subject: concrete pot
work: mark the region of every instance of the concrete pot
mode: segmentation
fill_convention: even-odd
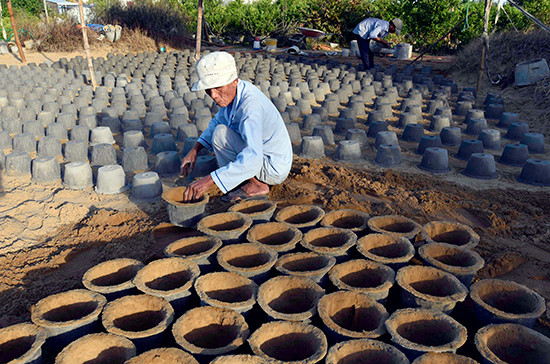
[[[370,230],[378,233],[382,233],[400,237],[404,237],[408,239],[412,239],[422,230],[422,226],[410,219],[399,215],[386,215],[382,216],[371,217],[368,221],[367,224]]]
[[[157,348],[148,351],[125,362],[125,364],[145,364],[149,363],[160,364],[199,364],[199,362],[191,355],[180,349],[174,348]]]
[[[241,244],[235,244],[226,246],[220,249],[217,253],[217,261],[220,266],[227,271],[237,273],[251,279],[259,284],[265,281],[269,276],[269,272],[277,260],[277,252],[263,245],[251,243],[245,243]]]
[[[425,150],[420,164],[418,164],[418,167],[423,170],[436,175],[449,173],[451,170],[449,167],[449,162],[448,153],[447,149],[442,148],[438,147],[430,147]]]
[[[324,145],[323,140],[321,136],[304,136],[301,140],[301,149],[300,156],[306,158],[323,158],[325,155]]]
[[[437,364],[441,363],[452,364],[479,364],[478,362],[470,358],[461,355],[450,353],[426,353],[416,359],[412,364]]]
[[[335,257],[320,255],[313,252],[309,252],[307,253],[293,253],[282,255],[278,260],[275,267],[279,272],[288,275],[303,277],[312,279],[313,281],[322,285],[325,280],[325,276],[331,268],[335,265],[336,261]]]
[[[249,216],[252,220],[253,224],[261,223],[270,221],[273,214],[277,206],[275,202],[268,200],[249,200],[239,202],[231,206],[227,211],[233,212],[237,212],[242,213]]]
[[[47,157],[45,158],[37,158],[32,161],[32,180],[39,183],[50,183],[60,181],[61,177],[61,168],[59,162],[53,157]]]
[[[321,225],[325,227],[333,227],[343,229],[348,229],[352,231],[357,233],[362,231],[366,228],[369,215],[363,212],[355,210],[349,209],[340,209],[342,210],[337,210],[326,213],[321,221]]]
[[[97,178],[96,185],[95,189],[96,193],[105,194],[116,194],[121,193],[129,189],[131,187],[126,184],[126,176],[122,166],[118,165],[107,165],[99,168],[97,174]]]
[[[303,232],[305,232],[317,226],[326,213],[319,206],[309,205],[294,205],[283,208],[277,212],[275,217],[276,221],[289,224]]]
[[[63,185],[68,188],[73,189],[79,190],[88,188],[93,186],[92,171],[90,164],[86,162],[80,161],[75,161],[77,162],[72,162],[65,165],[63,181]]]
[[[241,355],[225,355],[216,357],[210,364],[265,364],[269,364],[272,362],[259,356],[255,355],[239,354]]]
[[[113,363],[123,363],[136,355],[136,347],[131,341],[121,336],[108,333],[100,333],[87,335],[73,342],[57,355],[55,362],[57,364],[84,364],[100,360]]]
[[[529,158],[525,163],[517,180],[521,183],[525,183],[538,186],[550,186],[550,162],[545,160],[539,159]]]
[[[473,229],[466,225],[459,223],[448,221],[433,221],[426,224],[422,227],[421,235],[426,243],[444,243],[466,249],[473,249],[479,243],[480,237]]]
[[[201,273],[205,273],[213,269],[212,265],[215,261],[215,254],[222,244],[222,241],[218,238],[207,236],[193,236],[195,237],[190,237],[179,239],[168,245],[164,250],[164,254],[169,257],[180,257],[194,262],[199,266]]]
[[[496,167],[494,157],[492,154],[482,153],[472,153],[469,158],[466,168],[461,172],[465,175],[472,178],[483,179],[495,179],[499,177],[499,175],[496,170]]]
[[[410,241],[403,237],[396,236],[385,234],[369,234],[359,239],[356,244],[358,252],[368,259],[379,263],[388,265],[391,269],[398,269],[406,265],[410,259],[414,256],[415,252],[414,248]]]
[[[150,201],[154,201],[158,200],[161,196],[162,192],[162,184],[160,178],[156,172],[144,172],[134,175],[132,181],[132,189],[131,194],[132,198],[139,200]]]
[[[238,243],[246,236],[244,235],[252,223],[252,219],[247,215],[237,212],[226,212],[210,215],[202,218],[197,225],[197,229],[205,234],[220,238],[225,244],[233,244]]]
[[[347,258],[347,251],[356,244],[357,240],[356,234],[349,230],[331,227],[323,227],[319,228],[313,229],[305,233],[300,243],[305,248],[316,253],[335,257],[337,261],[341,261]]]
[[[395,364],[409,364],[410,362],[403,353],[393,346],[376,340],[364,339],[360,340],[350,340],[339,343],[331,347],[325,359],[325,364],[345,364],[349,363],[378,364],[382,363]]]
[[[302,238],[302,232],[289,224],[277,222],[269,222],[256,225],[249,229],[247,233],[247,240],[252,243],[256,243],[270,248],[278,253],[285,253],[294,250],[297,244]]]
[[[134,290],[135,286],[133,279],[139,270],[143,267],[143,263],[134,259],[124,258],[118,258],[100,263],[87,270],[82,279],[83,285],[89,290],[103,294],[109,301],[123,296],[130,293]]]
[[[5,363],[38,364],[42,362],[42,347],[44,344],[47,336],[47,332],[44,328],[28,323],[21,323],[0,329],[0,346],[1,350],[0,359]]]
[[[193,227],[202,219],[206,205],[209,201],[209,195],[207,194],[202,195],[197,201],[191,202],[183,202],[183,198],[186,187],[177,187],[164,191],[162,195],[163,200],[166,201],[170,222],[174,225],[182,227]]]

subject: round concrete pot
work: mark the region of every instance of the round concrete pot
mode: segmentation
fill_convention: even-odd
[[[252,243],[256,243],[270,248],[278,253],[285,253],[294,250],[297,244],[302,238],[302,232],[289,224],[277,222],[269,222],[256,225],[249,229],[247,233],[247,240]]]
[[[42,362],[42,347],[45,342],[47,336],[47,332],[44,328],[28,323],[21,323],[0,329],[0,360],[2,363],[37,364]]]
[[[320,228],[313,229],[304,234],[301,243],[303,247],[311,251],[324,255],[333,256],[338,262],[347,258],[347,251],[357,243],[357,235],[350,230],[331,227],[322,227]]]
[[[219,238],[226,244],[233,244],[241,242],[244,238],[246,232],[252,224],[252,219],[247,215],[237,212],[226,212],[224,213],[219,213],[207,216],[200,220],[197,225],[197,229],[205,234]]]
[[[230,272],[213,272],[200,277],[194,282],[194,287],[200,299],[202,307],[206,305],[216,307],[234,310],[242,314],[246,318],[251,309],[255,305],[258,289],[258,285],[250,279],[236,273]]]
[[[268,200],[250,200],[239,202],[231,206],[227,211],[235,212],[239,212],[249,216],[254,224],[270,221],[273,214],[277,206],[275,202]]]
[[[87,270],[82,279],[83,285],[89,290],[103,294],[108,300],[112,300],[130,293],[136,288],[132,280],[136,274],[144,265],[139,261],[127,258],[120,258],[103,262]]]
[[[312,252],[306,253],[291,253],[280,256],[275,266],[278,271],[284,274],[308,278],[310,278],[315,282],[323,285],[327,272],[335,265],[336,261],[334,257],[322,255]]]
[[[387,332],[384,323],[389,316],[384,306],[362,293],[349,291],[340,291],[323,296],[319,301],[318,306],[319,315],[327,329],[329,338],[338,341],[346,340],[350,338],[376,338]]]
[[[23,176],[31,174],[31,158],[28,152],[24,152],[13,151],[5,157],[5,174],[12,176]]]
[[[467,331],[465,327],[449,316],[439,311],[426,309],[410,308],[408,309],[401,309],[394,312],[385,323],[387,330],[396,346],[411,360],[413,360],[427,352],[448,352],[453,353],[465,343],[467,339]]]
[[[117,164],[117,160],[116,151],[113,146],[113,145],[105,143],[97,144],[92,147],[91,158],[91,164],[95,166],[100,166]]]
[[[382,363],[393,364],[409,364],[410,362],[403,353],[393,346],[376,340],[363,339],[361,340],[350,340],[339,343],[331,347],[325,359],[325,364],[351,364],[355,363],[370,364],[378,364]]]
[[[449,364],[479,364],[478,362],[470,358],[461,355],[450,353],[426,353],[414,360],[413,364],[438,364],[442,363]]]
[[[426,224],[422,227],[421,235],[426,243],[444,243],[467,249],[472,249],[479,244],[480,237],[473,229],[466,225],[460,223],[448,221],[433,221]]]
[[[264,324],[250,336],[248,341],[251,348],[254,353],[277,364],[288,363],[294,363],[311,364],[319,362],[325,357],[328,345],[326,337],[322,331],[314,326],[298,322],[278,321]]]
[[[86,162],[76,161],[78,162],[72,162],[65,165],[63,183],[65,187],[78,190],[87,188],[93,186],[92,171],[90,164]]]
[[[478,350],[483,357],[485,363],[497,364],[518,363],[546,363],[550,361],[550,339],[538,332],[520,325],[514,324],[502,324],[498,325],[489,325],[482,328],[475,334],[475,344]]]
[[[359,239],[356,245],[358,252],[366,258],[379,263],[387,265],[391,268],[396,270],[408,264],[409,260],[414,256],[415,252],[414,247],[408,239],[402,237],[385,234],[369,234]]]
[[[367,260],[357,259],[345,262],[334,266],[329,273],[329,277],[334,286],[340,290],[345,290],[357,292],[364,294],[379,302],[384,303],[388,295],[390,289],[395,282],[395,272],[389,267],[382,264]]]
[[[257,283],[262,283],[269,277],[271,269],[277,260],[277,252],[263,245],[251,243],[244,243],[240,244],[235,244],[226,246],[220,249],[217,254],[217,261],[220,266],[227,271],[237,273],[251,279]]]
[[[324,145],[323,140],[321,136],[304,136],[301,140],[301,149],[300,156],[307,158],[322,158],[325,156]]]
[[[144,294],[142,295],[132,295],[123,297],[109,303],[105,307],[102,314],[102,322],[107,332],[125,337],[132,341],[136,346],[138,353],[143,352],[161,346],[165,339],[167,333],[167,329],[174,319],[174,311],[171,305],[165,300],[159,297]]]
[[[97,174],[97,178],[96,185],[95,189],[96,193],[105,194],[116,194],[121,193],[128,190],[130,186],[126,184],[126,176],[122,166],[118,165],[106,165],[99,168]]]
[[[266,364],[270,364],[270,361],[259,356],[255,355],[239,354],[241,355],[229,355],[219,356],[210,362],[210,364]]]
[[[177,257],[168,258],[155,260],[144,267],[137,273],[133,280],[137,289],[143,293],[162,298],[169,302],[176,313],[183,313],[191,296],[191,288],[195,280],[200,274],[200,270],[197,264],[192,261]]]
[[[155,159],[155,165],[154,170],[161,176],[170,176],[178,174],[180,170],[181,162],[179,155],[176,151],[167,151],[156,154]]]
[[[177,240],[167,246],[164,250],[165,255],[169,257],[180,257],[194,262],[199,266],[201,273],[205,273],[213,269],[212,265],[215,261],[215,254],[222,245],[222,241],[218,238],[207,236],[196,236],[192,237],[188,237]]]
[[[402,140],[410,142],[419,143],[422,139],[424,135],[424,126],[421,124],[411,123],[407,125],[406,124],[404,131],[403,130]]]
[[[529,152],[533,154],[540,154],[545,153],[544,139],[544,135],[540,133],[525,133],[521,139],[520,143],[528,146]]]
[[[60,181],[61,177],[61,168],[59,163],[55,157],[48,157],[44,158],[37,158],[32,161],[32,181],[40,183],[49,183],[56,182]]]
[[[443,145],[454,146],[460,145],[462,139],[461,138],[461,129],[458,127],[445,127],[441,130],[440,135],[440,137]]]
[[[277,212],[275,217],[276,221],[289,224],[303,232],[305,232],[317,226],[325,214],[324,210],[317,206],[311,205],[294,205],[283,208]]]
[[[177,343],[185,350],[197,357],[197,359],[215,356],[231,352],[244,344],[249,335],[249,330],[244,318],[241,314],[233,310],[207,306],[192,309],[188,311],[175,322],[172,328],[173,335]]]
[[[199,364],[199,362],[190,354],[180,349],[174,348],[157,348],[148,351],[125,362],[124,364],[145,364],[149,363],[154,364]]]
[[[483,279],[473,284],[471,287],[470,295],[475,305],[475,313],[479,322],[483,325],[503,323],[514,323],[523,325],[528,327],[532,327],[537,319],[545,312],[546,306],[544,298],[534,291],[523,285],[510,281],[495,279]]]
[[[193,227],[202,219],[206,205],[209,201],[209,194],[203,194],[197,201],[187,202],[183,202],[184,193],[187,187],[181,186],[183,187],[177,187],[167,190],[162,193],[162,198],[166,201],[170,222],[174,225],[182,227]]]
[[[134,199],[148,201],[154,201],[158,200],[161,196],[163,191],[162,188],[162,184],[160,178],[156,172],[143,172],[137,174],[133,176],[132,183],[132,188],[131,195]]]
[[[517,113],[507,112],[503,112],[499,120],[499,122],[496,126],[499,128],[502,128],[507,129],[513,121],[514,122],[520,122],[519,117]]]
[[[458,247],[457,246],[443,243],[429,243],[419,247],[418,252],[421,259],[428,264],[435,267],[452,274],[458,278],[466,287],[470,286],[477,271],[481,269],[485,263],[479,254],[471,250]]]
[[[123,170],[126,172],[134,173],[146,170],[149,168],[148,157],[144,147],[140,146],[135,147],[128,147],[124,148],[122,156],[122,162]]]
[[[525,183],[537,186],[550,186],[550,162],[546,160],[530,158],[526,160],[520,174],[517,179],[519,183]]]
[[[309,323],[317,311],[317,304],[319,300],[325,293],[324,289],[310,279],[301,277],[291,276],[279,276],[270,279],[262,284],[258,290],[258,296],[257,300],[259,305],[268,316],[270,320],[301,321]]]
[[[387,234],[400,237],[404,237],[408,239],[412,239],[422,230],[422,226],[412,220],[400,215],[386,215],[382,216],[371,217],[367,223],[369,229],[375,232]]]
[[[468,294],[468,289],[454,276],[437,268],[420,266],[409,266],[399,269],[396,276],[396,280],[401,289],[402,303],[404,307],[417,307],[437,310],[450,314],[457,302],[463,302]]]
[[[71,343],[58,354],[55,361],[56,364],[81,364],[101,362],[118,363],[123,363],[136,355],[136,347],[131,341],[121,336],[108,333],[99,333],[97,334],[89,334]]]

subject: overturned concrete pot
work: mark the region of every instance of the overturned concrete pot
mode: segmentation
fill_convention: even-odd
[[[260,244],[248,243],[243,243],[226,246],[220,249],[217,254],[217,261],[220,266],[227,271],[237,273],[253,280],[257,283],[263,283],[269,276],[269,272],[277,260],[278,254],[273,250]]]
[[[324,295],[325,291],[317,284],[310,279],[306,278],[291,276],[280,276],[272,278],[261,285],[258,291],[258,304],[271,320],[302,321],[309,323],[311,319],[317,311],[317,304],[320,298]]]
[[[366,364],[379,364],[383,363],[392,364],[408,364],[410,363],[406,356],[394,346],[376,340],[364,339],[362,340],[351,340],[339,343],[331,347],[325,359],[325,364],[353,364],[357,363]]]
[[[520,363],[546,363],[550,362],[550,339],[538,332],[521,325],[515,324],[501,324],[497,325],[489,325],[482,328],[475,334],[475,344],[478,350],[484,358],[484,362],[495,364]]]
[[[183,198],[186,187],[177,187],[167,190],[162,193],[162,198],[166,201],[170,222],[174,225],[182,227],[193,227],[200,221],[203,215],[206,205],[209,201],[209,195],[205,194],[196,201],[190,202],[183,202]]]
[[[171,257],[173,258],[160,259],[153,261],[139,271],[136,275],[133,281],[137,289],[144,293],[162,298],[168,301],[176,313],[182,313],[185,309],[192,293],[190,290],[195,280],[201,273],[199,267],[195,262],[178,257]]]
[[[209,356],[215,356],[227,353],[232,351],[243,345],[249,334],[248,326],[243,316],[237,312],[233,310],[207,306],[192,309],[188,311],[175,322],[172,328],[173,335],[177,343],[184,349],[200,359]]]
[[[129,340],[121,336],[109,333],[99,333],[97,334],[89,334],[71,343],[58,354],[55,361],[56,364],[76,364],[99,363],[111,363],[122,364],[136,355],[136,346]]]
[[[319,362],[325,357],[328,345],[326,337],[322,331],[314,326],[298,322],[277,321],[264,324],[252,334],[248,341],[253,352],[258,355],[275,363],[296,363],[311,364]]]
[[[304,234],[301,243],[303,247],[311,251],[321,254],[335,257],[338,262],[347,258],[347,251],[356,244],[357,240],[356,234],[349,230],[331,227],[323,227],[319,228],[313,229]]]
[[[259,356],[255,355],[239,354],[241,355],[229,355],[219,356],[210,362],[210,364],[270,364],[270,361]]]
[[[422,227],[421,235],[426,243],[444,243],[460,247],[461,248],[472,249],[479,243],[480,237],[473,229],[466,225],[460,223],[448,221],[433,221],[426,224]]]
[[[475,305],[475,313],[479,322],[483,325],[502,323],[514,323],[523,325],[528,327],[532,327],[537,319],[544,313],[546,307],[544,298],[534,291],[523,285],[510,281],[495,279],[485,279],[479,281],[472,285],[470,295]]]
[[[275,222],[269,222],[267,223],[259,224],[252,227],[247,233],[247,240],[252,243],[257,243],[272,249],[278,253],[282,253],[291,251],[295,249],[296,245],[302,238],[302,232],[293,226],[285,223]]]
[[[449,273],[443,271],[433,267],[415,266],[407,266],[398,270],[396,277],[396,281],[401,288],[402,304],[406,307],[417,307],[438,310],[446,313],[450,313],[457,303],[464,301],[468,293],[467,288],[455,277]]]
[[[337,210],[326,213],[321,221],[321,225],[325,227],[332,227],[344,229],[348,229],[354,232],[361,232],[366,228],[369,215],[363,212],[351,209],[340,209],[342,210]]]
[[[252,223],[252,219],[247,215],[237,212],[225,212],[211,215],[205,217],[200,220],[197,225],[197,229],[205,234],[219,238],[226,244],[232,244],[239,243],[245,235],[244,234],[250,227]]]
[[[125,337],[131,340],[136,346],[138,352],[143,352],[161,346],[165,338],[167,330],[174,318],[174,311],[171,305],[165,299],[158,297],[144,294],[142,295],[132,295],[123,297],[111,302],[106,305],[102,314],[102,322],[107,332]]]
[[[387,215],[372,217],[368,220],[368,226],[372,231],[391,235],[395,236],[404,237],[408,239],[413,239],[422,230],[422,226],[410,219],[399,215]]]
[[[479,254],[469,249],[464,249],[453,245],[441,243],[429,243],[421,246],[418,250],[421,259],[430,265],[452,274],[458,278],[466,287],[470,286],[477,271],[481,269],[485,263]]]
[[[279,222],[283,222],[291,225],[304,232],[306,232],[316,226],[321,220],[325,214],[324,210],[317,206],[311,205],[292,205],[294,206],[289,206],[282,209],[277,213],[275,219]]]
[[[216,261],[215,254],[222,245],[221,239],[209,236],[193,236],[195,237],[190,237],[179,239],[168,245],[164,250],[165,255],[169,257],[180,257],[194,262],[199,266],[201,273],[205,273],[213,269],[212,265]]]
[[[336,341],[346,340],[350,338],[376,338],[387,332],[384,323],[389,316],[384,306],[362,293],[349,291],[340,291],[323,296],[319,301],[318,306],[319,315],[328,330],[328,336],[333,338]]]
[[[379,302],[384,303],[388,295],[390,289],[395,282],[395,272],[390,268],[382,264],[367,260],[357,259],[345,262],[334,266],[329,273],[329,277],[331,281],[337,289],[358,292],[366,295]]]
[[[258,289],[258,285],[251,280],[239,274],[231,272],[214,272],[199,277],[195,282],[194,286],[202,305],[206,305],[235,310],[245,316],[252,308],[256,302],[257,293]]]
[[[406,265],[415,253],[414,247],[410,241],[403,237],[396,236],[385,234],[369,234],[359,239],[356,245],[358,252],[368,259],[383,264],[387,265],[391,268],[396,270]]]
[[[44,345],[47,335],[46,329],[29,323],[21,323],[0,329],[0,362],[4,363],[33,364],[42,362],[42,346]]]
[[[439,311],[424,309],[407,308],[395,311],[385,323],[387,330],[396,346],[411,360],[415,359],[419,356],[427,352],[448,352],[453,353],[465,343],[467,339],[467,329],[451,317]]]
[[[450,353],[427,353],[414,360],[413,364],[443,364],[441,363],[450,364],[479,364],[478,362],[470,358],[461,355]]]
[[[243,201],[231,206],[228,210],[234,212],[239,212],[249,216],[252,219],[253,223],[259,223],[266,222],[270,221],[273,214],[277,206],[275,202],[268,200],[250,200],[246,201]]]
[[[89,269],[84,275],[82,279],[82,284],[88,289],[103,294],[109,301],[123,296],[130,293],[135,290],[133,279],[137,273],[144,265],[138,260],[126,258],[120,258],[103,262]]]
[[[148,351],[125,362],[124,364],[199,364],[199,362],[190,354],[180,349],[174,348],[157,348]]]
[[[286,254],[280,257],[279,258],[275,266],[278,271],[284,274],[308,278],[312,279],[313,281],[322,285],[326,281],[325,277],[328,271],[335,265],[336,261],[334,257],[322,255],[312,252],[308,252],[304,253],[294,253]]]

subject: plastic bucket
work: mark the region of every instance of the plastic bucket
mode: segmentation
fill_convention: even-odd
[[[269,51],[275,51],[277,48],[277,39],[273,38],[267,38],[266,41],[266,50]]]

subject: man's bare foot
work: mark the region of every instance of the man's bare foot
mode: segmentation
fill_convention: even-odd
[[[242,189],[247,195],[251,196],[264,195],[268,194],[270,189],[268,185],[260,181],[254,177],[248,181],[248,183],[243,186]]]

